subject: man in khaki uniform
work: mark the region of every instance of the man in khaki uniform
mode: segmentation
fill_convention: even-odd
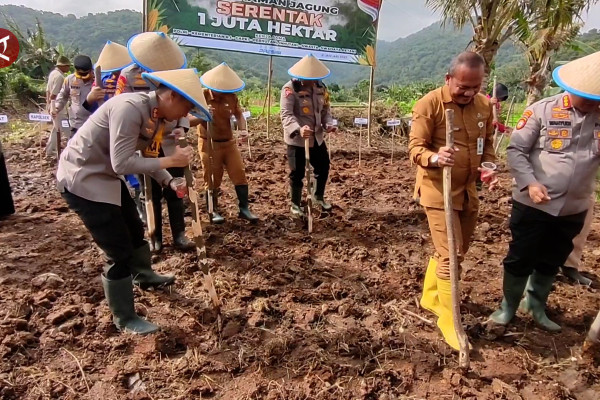
[[[68,58],[64,56],[59,56],[57,60],[56,66],[49,75],[46,91],[46,98],[47,112],[52,114],[53,110],[55,107],[54,103],[62,88],[65,77],[64,74],[68,72],[71,64]],[[62,120],[67,118],[66,112],[63,111],[54,118],[52,130],[45,150],[47,157],[56,152],[57,134],[61,129]]]
[[[493,313],[489,319],[504,326],[511,321],[518,308],[531,315],[536,323],[543,329],[553,332],[561,331],[561,327],[549,319],[545,312],[547,301],[560,266],[564,264],[573,249],[573,240],[582,229],[595,185],[596,175],[600,161],[600,79],[600,51],[554,69],[553,78],[566,92],[542,100],[527,108],[512,134],[507,153],[508,162],[515,182],[510,223],[512,238],[507,255],[504,260],[503,298],[500,309]],[[525,289],[525,299],[521,300]]]
[[[73,64],[76,71],[65,78],[62,88],[55,103],[55,109],[52,114],[54,120],[70,101],[69,114],[70,133],[69,139],[73,137],[77,131],[83,124],[91,114],[89,110],[90,107],[87,102],[87,97],[91,90],[94,82],[93,64],[90,58],[84,55],[79,55],[75,57]]]
[[[239,204],[239,212],[238,216],[251,222],[257,222],[258,218],[249,209],[249,189],[242,158],[233,135],[231,120],[234,116],[241,131],[241,137],[247,139],[246,121],[239,103],[236,93],[244,88],[245,84],[227,64],[223,63],[201,75],[201,81],[205,88],[205,97],[210,109],[212,116],[210,138],[208,135],[206,123],[198,124],[199,146],[203,168],[207,202],[208,209],[208,194],[212,192],[213,212],[209,219],[216,224],[223,223],[224,219],[218,212],[218,195],[225,167],[231,180],[234,185]]]
[[[430,259],[425,278],[421,306],[438,315],[438,325],[447,343],[454,349],[459,350],[458,340],[453,325],[448,242],[444,208],[442,171],[444,166],[452,166],[452,196],[460,262],[468,249],[477,220],[479,204],[476,183],[481,163],[494,161],[493,136],[494,129],[492,107],[486,96],[479,93],[484,75],[484,59],[474,52],[465,52],[458,55],[452,62],[446,77],[446,85],[427,94],[417,102],[413,110],[409,148],[411,162],[417,165],[415,196],[425,209],[436,254]],[[445,109],[454,109],[455,143],[453,148],[446,147]]]
[[[133,283],[143,288],[160,287],[172,284],[175,280],[174,276],[159,275],[152,270],[150,251],[144,237],[144,228],[122,176],[128,174],[150,174],[160,186],[174,186],[172,176],[167,172],[166,168],[187,166],[192,156],[192,148],[175,147],[173,155],[160,158],[147,158],[137,156],[136,152],[145,148],[164,132],[166,124],[191,113],[205,119],[208,112],[203,93],[203,89],[195,70],[187,69],[160,72],[142,75],[155,90],[149,93],[134,93],[117,96],[104,103],[84,124],[62,152],[57,173],[58,187],[69,208],[77,213],[97,244],[105,253],[108,263],[102,276],[103,287],[114,322],[118,329],[144,334],[158,331],[157,326],[139,317],[135,312],[133,298]]]
[[[329,69],[310,53],[288,70],[288,74],[293,78],[282,87],[280,102],[281,109],[280,113],[284,132],[284,140],[287,145],[287,155],[290,168],[291,213],[295,216],[305,216],[300,206],[302,195],[303,181],[305,174],[305,140],[309,138],[310,146],[310,162],[314,169],[314,174],[316,181],[316,186],[312,200],[325,211],[330,211],[333,207],[323,199],[329,173],[330,165],[329,155],[324,138],[324,132],[332,132],[336,130],[332,123],[332,117],[327,89],[321,80],[331,75]]]

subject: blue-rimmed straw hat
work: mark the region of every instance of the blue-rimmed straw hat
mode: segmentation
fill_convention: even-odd
[[[329,76],[331,72],[325,65],[312,54],[309,54],[304,57],[288,70],[288,74],[293,77],[303,80],[320,80],[325,78]]]
[[[203,74],[200,79],[201,83],[206,87],[216,92],[227,93],[234,93],[242,90],[245,86],[244,82],[224,61],[223,63]]]
[[[95,65],[100,66],[103,73],[108,73],[118,71],[134,63],[133,62],[126,47],[120,44],[109,41],[107,41],[101,52]]]
[[[557,85],[570,93],[583,98],[600,101],[600,51],[581,58],[580,58],[558,67],[553,72],[553,78]]]
[[[143,69],[149,72],[162,71],[184,68],[188,65],[185,55],[179,45],[170,38],[164,32],[143,32],[130,38],[127,45],[128,52],[133,61]]]

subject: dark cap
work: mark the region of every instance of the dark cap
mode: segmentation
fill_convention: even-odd
[[[507,86],[501,83],[497,83],[496,86],[496,98],[500,101],[505,101],[507,100],[509,96],[509,92]]]
[[[76,70],[88,71],[93,69],[93,65],[92,61],[89,56],[82,55],[78,55],[74,58],[73,65]]]

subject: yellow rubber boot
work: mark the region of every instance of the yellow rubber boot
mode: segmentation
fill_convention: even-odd
[[[440,309],[439,317],[437,323],[438,328],[440,329],[447,344],[451,346],[455,350],[460,351],[458,338],[455,331],[452,313],[452,305],[451,284],[450,280],[440,279],[438,276],[437,280],[437,284]]]
[[[430,258],[429,261],[424,280],[422,298],[421,296],[420,303],[421,307],[433,313],[439,317],[440,315],[440,305],[438,296],[437,281],[436,271],[438,262],[434,258]]]

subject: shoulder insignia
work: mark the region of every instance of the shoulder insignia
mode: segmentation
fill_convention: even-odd
[[[528,109],[527,111],[526,109],[521,118],[518,122],[516,126],[516,130],[519,130],[523,128],[527,123],[530,117],[531,118],[533,115],[533,111],[532,111]]]
[[[565,94],[562,98],[562,105],[563,109],[568,109],[572,108],[572,106],[571,101],[569,96]]]

